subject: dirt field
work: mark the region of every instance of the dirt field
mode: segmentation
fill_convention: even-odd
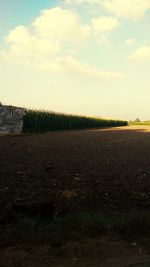
[[[150,126],[130,126],[125,127],[106,129],[63,132],[51,132],[46,134],[34,135],[10,136],[0,136],[0,204],[1,208],[0,221],[2,223],[9,221],[13,216],[13,211],[18,212],[39,212],[39,207],[41,204],[41,211],[46,213],[47,209],[51,210],[51,217],[62,211],[65,213],[92,210],[125,214],[131,210],[150,211]],[[58,265],[61,266],[76,266],[75,263],[68,265]],[[87,264],[81,266],[93,266]],[[37,265],[25,265],[28,266],[39,266]],[[25,266],[20,264],[15,266]],[[39,265],[43,267],[49,265]]]
[[[18,201],[26,202],[35,201],[45,201],[51,203],[59,209],[59,207],[71,210],[86,210],[92,209],[101,210],[106,209],[124,212],[132,208],[146,210],[150,210],[150,127],[146,126],[128,127],[97,130],[74,131],[68,132],[53,132],[41,135],[31,135],[15,137],[0,137],[0,204],[3,210],[0,217]],[[62,207],[64,203],[66,207]]]

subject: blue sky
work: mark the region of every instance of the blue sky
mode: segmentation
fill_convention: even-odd
[[[133,119],[139,117],[144,120],[150,119],[150,107],[149,103],[150,93],[150,34],[149,30],[150,20],[150,0],[63,0],[59,1],[41,0],[0,0],[0,71],[1,75],[0,84],[0,101],[5,104],[9,104],[39,109],[44,109],[67,113],[80,114],[110,118]]]
[[[19,24],[25,24],[27,25],[33,22],[31,21],[39,14],[42,9],[53,7],[56,3],[56,1],[42,0],[22,0],[24,1],[16,0],[0,0],[0,9],[1,13],[0,15],[0,19],[1,25],[4,27],[0,27],[0,31],[1,35],[6,34],[11,29]]]

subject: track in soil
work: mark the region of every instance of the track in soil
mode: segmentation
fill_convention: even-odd
[[[36,209],[35,205],[39,205],[39,203],[47,203],[54,206],[56,210],[64,209],[68,212],[73,211],[94,210],[101,211],[106,210],[125,213],[131,209],[150,210],[150,126],[130,126],[106,129],[76,131],[52,132],[38,135],[6,136],[0,138],[0,204],[2,208],[0,219],[3,220],[7,212],[17,205],[16,203],[32,203],[31,212]]]

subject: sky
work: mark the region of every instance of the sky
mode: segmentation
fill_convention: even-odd
[[[150,120],[150,106],[149,102],[150,96],[150,0],[31,0],[0,0],[0,103],[21,106],[28,108],[41,109],[72,114],[92,116],[99,116],[105,118],[123,119],[132,120],[139,118],[142,120]]]

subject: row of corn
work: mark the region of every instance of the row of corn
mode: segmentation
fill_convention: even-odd
[[[109,120],[97,118],[88,117],[82,116],[70,115],[66,115],[64,114],[51,112],[41,111],[28,110],[25,115],[24,118],[24,122],[23,131],[26,132],[42,132],[58,130],[62,130],[83,129],[89,128],[110,127],[125,126],[128,124],[127,121],[113,120]]]

